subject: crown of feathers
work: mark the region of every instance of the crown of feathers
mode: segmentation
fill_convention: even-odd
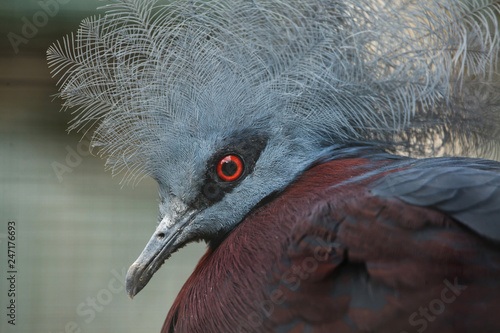
[[[252,123],[294,129],[308,140],[323,142],[375,144],[389,150],[419,153],[447,148],[461,151],[487,149],[498,135],[500,94],[496,69],[500,45],[498,21],[500,1],[418,0],[285,0],[193,0],[160,2],[149,0],[109,1],[104,17],[90,18],[83,21],[76,35],[70,35],[48,49],[48,59],[53,75],[59,76],[60,97],[65,100],[63,108],[75,107],[70,129],[93,130],[93,142],[107,158],[114,172],[124,171],[128,179],[150,173],[159,154],[167,154],[172,142],[200,130],[204,122],[213,128],[218,122],[231,121],[235,127],[250,127]]]

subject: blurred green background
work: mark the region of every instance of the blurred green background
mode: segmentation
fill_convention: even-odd
[[[156,227],[157,207],[157,188],[153,181],[146,179],[134,188],[120,185],[120,176],[112,178],[110,173],[104,171],[104,161],[87,153],[87,140],[79,133],[66,134],[67,123],[71,117],[70,112],[59,113],[61,100],[52,100],[51,95],[56,94],[55,80],[51,78],[45,60],[45,52],[51,43],[76,30],[82,18],[100,13],[95,9],[105,3],[95,0],[0,0],[0,277],[0,332],[158,332],[176,294],[205,250],[205,244],[190,245],[169,259],[144,290],[132,302],[126,295],[124,288],[124,273],[141,252]],[[7,222],[16,221],[16,326],[8,324],[7,237]]]

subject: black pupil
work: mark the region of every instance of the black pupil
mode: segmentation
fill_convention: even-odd
[[[227,161],[222,165],[221,170],[224,175],[229,177],[234,175],[237,171],[238,167],[237,164],[233,161]]]

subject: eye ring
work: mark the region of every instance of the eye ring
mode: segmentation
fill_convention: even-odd
[[[227,155],[218,162],[217,167],[217,173],[218,177],[224,181],[230,182],[236,180],[243,174],[244,166],[243,162],[241,158],[235,155]]]

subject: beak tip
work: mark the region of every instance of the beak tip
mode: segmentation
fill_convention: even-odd
[[[129,288],[128,284],[127,282],[127,286],[126,291],[128,296],[132,301],[134,297],[137,293],[135,292],[135,288]]]
[[[139,275],[140,277],[139,266],[135,263],[130,266],[130,267],[127,273],[126,278],[126,292],[130,299],[133,299],[134,297],[142,288],[139,283]]]

